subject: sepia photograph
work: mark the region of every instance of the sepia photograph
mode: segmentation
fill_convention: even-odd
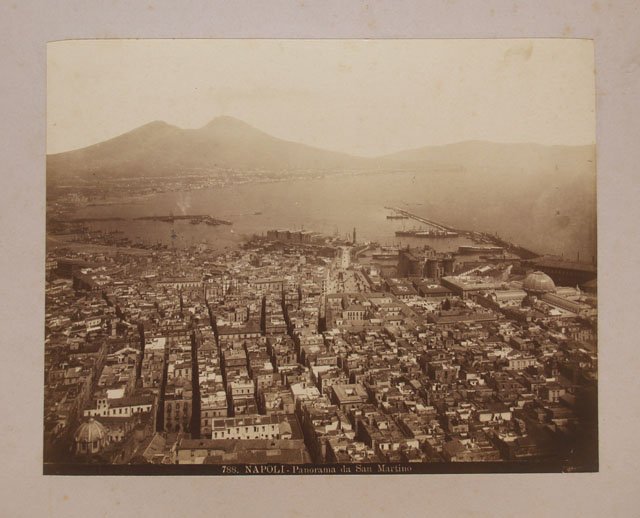
[[[57,41],[47,43],[46,102],[46,245],[43,353],[43,473],[47,475],[346,475],[599,472],[598,407],[598,330],[596,170],[596,90],[593,40],[573,38],[533,39],[100,39]]]

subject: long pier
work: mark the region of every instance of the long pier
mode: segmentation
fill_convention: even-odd
[[[506,250],[525,259],[540,257],[541,254],[521,246],[502,239],[496,236],[485,233],[457,229],[443,224],[414,214],[398,207],[385,207],[385,209],[391,210],[397,213],[419,222],[436,228],[441,231],[448,231],[453,232],[473,238],[480,238],[482,242],[502,247]]]
[[[397,213],[424,224],[428,225],[437,229],[441,231],[452,231],[459,232],[458,230],[440,223],[418,216],[403,209],[396,207],[385,207],[386,209],[394,211]]]

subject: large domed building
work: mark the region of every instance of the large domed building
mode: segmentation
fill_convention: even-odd
[[[534,271],[526,276],[523,282],[523,288],[527,293],[528,295],[539,296],[548,293],[552,293],[556,291],[556,287],[554,281],[546,274],[540,271]]]
[[[91,455],[100,453],[107,444],[109,439],[107,431],[104,425],[92,417],[87,421],[82,423],[78,428],[74,436],[76,451],[76,455]]]

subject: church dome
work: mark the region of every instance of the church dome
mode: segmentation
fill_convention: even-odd
[[[523,289],[528,292],[536,294],[548,293],[549,292],[554,292],[556,288],[552,279],[546,274],[540,271],[535,271],[526,276],[523,283]]]
[[[77,447],[78,453],[95,453],[107,442],[107,431],[103,424],[91,417],[89,420],[81,424],[76,431],[74,437]]]

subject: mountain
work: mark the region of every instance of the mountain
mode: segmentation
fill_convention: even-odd
[[[375,161],[342,153],[324,150],[274,137],[232,117],[218,117],[200,129],[182,129],[160,121],[150,123],[112,139],[81,149],[47,156],[47,178],[51,182],[72,177],[87,178],[169,176],[222,169],[279,171],[306,170],[327,171],[370,168],[376,165]]]
[[[439,146],[428,146],[399,152],[382,157],[383,159],[406,164],[412,164],[416,167],[429,165],[434,166],[449,164],[465,170],[503,170],[514,173],[521,172],[562,172],[580,169],[595,169],[595,147],[590,145],[582,146],[550,146],[528,143],[499,143],[480,141],[465,141],[457,143]]]
[[[471,141],[441,146],[429,146],[404,151],[376,158],[364,158],[318,148],[277,138],[232,117],[217,117],[200,129],[184,129],[159,121],[152,122],[112,139],[81,149],[47,156],[47,181],[53,183],[73,178],[86,181],[92,178],[97,180],[118,177],[138,177],[173,176],[194,173],[200,174],[222,169],[238,171],[321,171],[326,172],[352,170],[392,171],[402,169],[420,172],[435,171],[466,171],[485,174],[575,172],[594,169],[595,157],[594,146],[546,146],[535,144],[511,144]]]

